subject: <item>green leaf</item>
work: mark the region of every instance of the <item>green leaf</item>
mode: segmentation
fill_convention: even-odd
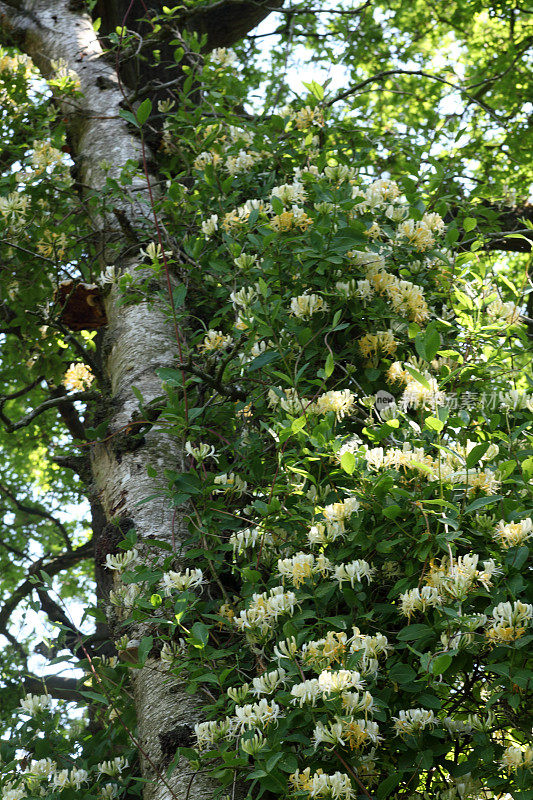
[[[137,128],[139,128],[138,122],[136,118],[130,111],[123,109],[119,109],[119,116],[126,120],[128,122],[133,125]]]
[[[172,293],[174,305],[176,309],[180,308],[183,304],[187,294],[187,287],[182,283],[173,289],[173,293]]]
[[[410,365],[405,363],[403,366],[405,370],[423,386],[427,389],[430,389],[430,385],[427,379],[419,372]]]
[[[433,675],[441,675],[448,669],[452,662],[452,657],[448,653],[444,653],[435,657],[430,663],[430,670]]]
[[[444,427],[444,423],[440,419],[430,416],[424,420],[424,425],[428,428],[435,431],[440,432]]]
[[[466,217],[463,223],[463,227],[466,232],[467,232],[474,230],[477,226],[477,220],[471,217]]]
[[[80,690],[78,693],[85,697],[96,702],[98,702],[104,705],[108,705],[110,700],[103,695],[92,691],[86,690]]]
[[[308,83],[302,81],[303,85],[310,91],[317,100],[322,100],[324,96],[324,88],[314,80]]]
[[[382,514],[387,518],[393,520],[397,518],[401,513],[401,507],[395,504],[390,506],[389,506],[382,509]]]
[[[259,369],[267,364],[272,363],[280,359],[280,354],[277,352],[272,350],[262,353],[253,359],[247,366],[248,372],[252,372]]]
[[[353,453],[349,452],[344,452],[341,457],[341,465],[342,469],[350,475],[352,475],[354,471],[355,467],[355,457]]]
[[[464,513],[469,513],[478,509],[485,506],[492,505],[498,502],[502,499],[502,495],[494,495],[494,496],[478,498],[467,506],[464,510]]]
[[[414,624],[406,627],[397,633],[397,638],[402,641],[413,641],[430,636],[434,636],[434,631],[430,626],[423,624]]]
[[[292,433],[297,433],[304,429],[306,426],[307,421],[305,416],[302,416],[292,421],[291,427]]]
[[[153,636],[143,636],[140,642],[138,649],[138,662],[142,665],[144,665],[149,653],[152,648],[154,639],[153,640]]]
[[[192,626],[191,633],[191,642],[196,648],[201,649],[205,647],[208,641],[209,637],[209,627],[201,622],[197,622]]]
[[[498,472],[502,481],[509,477],[513,472],[517,464],[516,460],[507,460],[509,461],[500,462],[498,465]]]
[[[530,481],[533,477],[533,456],[524,460],[521,465],[521,469],[525,480]]]
[[[389,678],[394,681],[400,684],[411,683],[416,678],[416,674],[412,667],[406,664],[397,663],[389,670]]]
[[[487,451],[490,445],[490,442],[483,442],[473,447],[466,459],[466,468],[470,469],[474,467]]]
[[[430,323],[427,328],[424,338],[425,355],[426,361],[432,361],[435,357],[440,347],[441,343],[440,335],[434,323]]]
[[[140,127],[146,122],[150,115],[152,110],[152,104],[149,98],[146,98],[140,105],[137,110],[136,116]]]
[[[324,374],[326,379],[330,377],[334,370],[335,362],[332,354],[328,353],[325,364],[324,370]]]
[[[377,800],[385,800],[385,798],[389,797],[392,791],[399,783],[402,777],[402,773],[397,772],[390,775],[386,778],[380,783],[376,791],[376,796]]]

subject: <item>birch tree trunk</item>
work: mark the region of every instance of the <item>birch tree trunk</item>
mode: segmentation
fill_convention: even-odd
[[[107,177],[118,179],[122,168],[128,160],[141,161],[140,141],[134,137],[119,114],[123,94],[115,71],[105,60],[91,20],[86,14],[71,10],[74,5],[65,0],[38,0],[34,2],[0,3],[0,20],[3,36],[15,40],[47,77],[53,71],[52,62],[61,61],[79,77],[82,96],[73,104],[71,100],[63,108],[80,173],[81,182],[91,194],[102,190]],[[146,780],[144,800],[206,800],[212,796],[212,784],[207,774],[191,774],[189,766],[182,761],[167,780],[164,775],[177,746],[192,734],[192,727],[199,717],[200,703],[164,672],[158,660],[149,658],[143,669],[131,669],[138,725],[137,736],[143,776]],[[130,420],[139,405],[131,387],[139,388],[146,402],[161,394],[161,384],[155,373],[159,367],[174,365],[177,355],[177,343],[161,309],[146,305],[118,305],[119,292],[114,289],[106,300],[108,323],[102,346],[104,368],[109,382],[111,415],[109,433],[116,432]],[[147,433],[144,445],[134,451],[115,455],[111,440],[93,446],[91,457],[93,482],[108,521],[118,517],[131,520],[141,543],[148,537],[171,541],[171,512],[160,498],[137,505],[155,491],[154,481],[147,476],[147,465],[155,466],[160,476],[164,467],[179,465],[181,457],[177,443],[159,430]],[[137,204],[124,209],[132,225],[149,210],[146,181],[139,178],[133,186]],[[113,221],[99,217],[96,223],[102,233]],[[178,521],[176,533],[178,541],[184,527]],[[127,268],[137,266],[129,260]]]

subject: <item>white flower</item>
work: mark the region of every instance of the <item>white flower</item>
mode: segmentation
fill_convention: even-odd
[[[364,711],[366,713],[372,713],[374,706],[374,700],[371,694],[367,691],[361,694],[358,692],[344,692],[341,697],[342,705],[348,714]]]
[[[514,523],[505,523],[503,520],[498,522],[494,537],[504,549],[521,545],[533,536],[533,519],[529,517]]]
[[[259,266],[263,261],[256,255],[242,253],[240,256],[235,258],[233,263],[239,268],[244,270],[248,270],[255,266]]]
[[[221,47],[223,48],[215,48],[209,55],[209,61],[222,67],[228,67],[234,64],[237,57],[234,51],[228,48]]]
[[[531,769],[533,766],[533,746],[530,744],[526,744],[521,746],[510,746],[506,748],[502,756],[501,764],[510,772],[515,771],[520,768],[526,768]]]
[[[308,553],[300,552],[291,558],[279,559],[277,563],[277,569],[279,574],[283,577],[287,578],[297,587],[306,579],[312,577],[315,571],[315,559],[313,555]]]
[[[128,766],[128,760],[120,756],[108,761],[105,761],[98,765],[98,769],[100,773],[113,777],[117,776],[122,773],[123,769]]]
[[[259,677],[253,678],[252,683],[252,693],[258,696],[262,694],[272,694],[281,685],[285,682],[286,672],[282,667],[264,674]]]
[[[233,338],[229,335],[225,335],[220,331],[211,329],[207,331],[202,343],[198,347],[199,351],[206,353],[224,349],[232,345],[233,343]]]
[[[229,473],[224,473],[215,477],[213,481],[215,485],[222,487],[221,489],[214,491],[224,491],[233,492],[240,497],[247,489],[247,482],[241,479],[240,476],[232,472]]]
[[[88,774],[87,770],[74,768],[70,771],[69,778],[70,785],[78,789],[80,788],[80,784],[88,780]]]
[[[204,234],[205,238],[210,238],[218,229],[218,215],[215,214],[210,216],[208,220],[201,222],[201,229]]]
[[[51,704],[51,698],[48,694],[38,695],[29,694],[20,700],[20,708],[31,716],[32,716],[49,708]]]
[[[318,677],[318,685],[321,692],[326,696],[332,693],[342,692],[348,689],[355,689],[359,690],[363,688],[360,674],[358,671],[341,669],[336,671],[328,670],[323,670]]]
[[[403,615],[410,618],[415,611],[425,611],[428,607],[440,605],[442,601],[437,587],[429,586],[423,586],[421,590],[417,588],[408,591],[400,595],[401,608]]]
[[[433,728],[437,721],[433,711],[419,708],[413,709],[401,710],[398,717],[392,717],[397,735],[402,736],[416,733],[427,727]]]
[[[517,323],[520,319],[520,310],[513,301],[503,302],[498,298],[489,304],[486,310],[489,317],[495,322],[507,326]]]
[[[347,415],[353,413],[355,406],[356,396],[348,389],[336,391],[329,391],[319,396],[312,407],[313,413],[321,414],[325,414],[330,411],[334,412],[337,420],[340,421]]]
[[[242,553],[245,549],[258,547],[258,545],[264,549],[270,547],[273,543],[272,535],[267,531],[260,527],[247,528],[231,534],[229,542],[233,547],[234,553]]]
[[[240,742],[240,746],[243,751],[249,755],[255,756],[262,750],[265,745],[266,741],[263,735],[259,732],[254,734],[251,738],[241,738]]]
[[[302,319],[309,319],[314,313],[326,311],[328,307],[327,305],[321,296],[314,294],[303,294],[303,295],[292,298],[290,306],[291,314]]]
[[[32,760],[28,770],[32,777],[39,778],[47,777],[52,774],[55,769],[55,765],[51,758],[46,758],[38,760]]]
[[[280,199],[284,205],[289,205],[295,202],[301,202],[305,200],[306,194],[303,184],[296,181],[292,184],[285,184],[273,188],[271,192],[271,197],[276,197]]]
[[[229,698],[238,704],[243,702],[242,701],[246,698],[250,691],[250,686],[247,682],[238,687],[232,687],[228,688],[226,692]]]
[[[343,726],[341,722],[332,722],[328,723],[327,727],[320,721],[318,721],[313,732],[313,741],[315,748],[320,744],[328,744],[332,745],[332,749],[337,745],[344,746],[346,743],[343,738]]]
[[[275,645],[273,650],[275,658],[280,659],[285,658],[291,660],[293,659],[298,649],[295,637],[291,636],[284,640],[280,641]]]
[[[257,703],[240,706],[236,706],[235,711],[235,719],[237,728],[241,731],[255,727],[263,727],[277,720],[280,715],[280,708],[278,704],[272,701],[270,703],[264,698]]]
[[[296,595],[292,592],[284,592],[284,586],[275,586],[269,592],[257,593],[253,595],[248,608],[242,611],[232,620],[239,630],[256,629],[261,635],[269,635],[273,625],[280,615],[292,613],[296,604]]]
[[[188,440],[185,445],[185,451],[197,461],[201,462],[209,458],[213,458],[216,462],[218,459],[214,446],[201,442],[194,446]]]
[[[69,773],[68,769],[63,769],[55,772],[53,776],[53,782],[54,788],[62,789],[70,785],[69,777]]]
[[[27,795],[26,791],[22,788],[14,788],[12,784],[10,783],[5,786],[5,787],[2,793],[2,800],[24,800]]]
[[[134,547],[126,552],[113,555],[108,553],[106,556],[105,564],[108,569],[121,572],[127,569],[127,567],[131,565],[137,561],[139,556],[138,552]]]
[[[194,728],[197,741],[197,746],[199,750],[205,749],[219,740],[227,738],[233,735],[234,729],[234,723],[231,718],[227,717],[223,720],[209,721],[195,724]]]
[[[298,770],[289,777],[289,781],[294,791],[301,792],[306,792],[311,800],[353,800],[356,796],[351,783],[349,776],[344,773],[336,772],[330,775],[320,770],[311,775],[309,766],[301,772]]]
[[[319,686],[318,679],[314,678],[294,685],[291,688],[292,702],[294,704],[298,703],[302,708],[304,704],[315,706],[317,700],[322,696],[322,692]]]
[[[197,588],[203,584],[204,578],[202,570],[198,568],[194,569],[186,568],[184,572],[180,572],[170,571],[164,574],[161,581],[161,585],[166,595],[170,596],[173,590],[184,591],[193,588]]]
[[[235,291],[230,294],[230,299],[235,309],[236,308],[246,309],[254,303],[257,298],[257,291],[252,287],[244,287],[239,290]]]
[[[334,576],[341,586],[344,581],[348,581],[353,589],[354,585],[354,581],[362,582],[362,578],[366,578],[368,583],[370,583],[375,572],[375,569],[371,567],[366,561],[359,559],[345,564],[340,564],[335,567]]]

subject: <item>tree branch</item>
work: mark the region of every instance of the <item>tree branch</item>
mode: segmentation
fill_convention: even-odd
[[[67,531],[63,524],[51,513],[37,506],[26,505],[19,501],[15,494],[0,482],[0,490],[16,507],[19,510],[30,515],[37,516],[44,519],[47,519],[55,525],[64,541],[68,550],[72,551],[72,545]]]
[[[0,399],[0,419],[3,423],[8,433],[11,433],[29,425],[34,419],[49,409],[77,401],[98,399],[99,394],[94,392],[84,391],[69,395],[65,395],[60,397],[50,398],[34,409],[19,420],[15,422],[11,421],[3,412],[3,407],[9,398],[4,398]]]
[[[67,678],[59,676],[51,676],[41,677],[31,674],[24,679],[24,684],[25,688],[29,693],[40,694],[45,692],[54,698],[75,701],[79,701],[82,699],[77,688],[78,680],[74,678]],[[86,703],[85,698],[82,702]]]
[[[349,97],[372,83],[381,81],[393,75],[409,75],[423,77],[444,84],[461,93],[473,103],[477,104],[487,112],[491,118],[501,123],[506,122],[507,118],[499,116],[492,108],[462,87],[440,77],[421,70],[409,70],[397,68],[383,71],[343,91],[326,103],[326,107],[330,107],[336,103]]]
[[[92,540],[77,548],[62,554],[50,562],[46,563],[46,556],[33,563],[28,572],[29,577],[38,576],[40,570],[44,571],[51,577],[68,568],[81,560],[92,557],[93,553],[93,545]],[[16,588],[11,596],[0,609],[0,634],[5,631],[10,616],[19,603],[35,589],[36,585],[35,581],[28,578]]]

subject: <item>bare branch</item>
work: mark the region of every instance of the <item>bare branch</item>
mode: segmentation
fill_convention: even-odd
[[[7,497],[15,505],[17,509],[25,513],[45,519],[47,519],[53,523],[58,530],[65,543],[68,550],[72,550],[72,545],[67,531],[63,524],[52,514],[38,506],[26,505],[19,501],[15,494],[3,484],[0,482],[0,492]]]
[[[393,75],[410,75],[422,77],[444,84],[468,98],[471,102],[476,104],[483,108],[491,118],[501,123],[506,121],[507,117],[501,117],[488,105],[459,85],[453,83],[439,76],[433,75],[421,70],[408,70],[398,69],[385,70],[369,78],[362,81],[339,94],[326,103],[326,107],[329,107],[340,101],[345,99],[361,90],[370,84],[379,82]]]
[[[48,555],[33,563],[28,572],[29,577],[38,576],[40,569],[44,571],[51,577],[79,562],[81,560],[92,557],[93,553],[93,543],[90,541],[75,549],[62,554],[51,561],[47,561]],[[0,633],[4,633],[11,614],[20,602],[34,590],[36,585],[35,581],[28,578],[16,588],[11,596],[0,609]]]
[[[4,405],[8,398],[2,398],[0,401],[0,420],[4,423],[6,430],[10,433],[27,426],[37,417],[49,409],[78,401],[97,399],[99,395],[94,392],[84,391],[70,395],[66,395],[48,399],[16,422],[11,421],[2,411]]]

